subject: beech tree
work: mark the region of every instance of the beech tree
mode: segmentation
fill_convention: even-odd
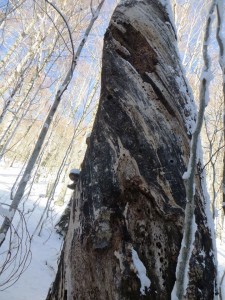
[[[181,282],[176,282],[176,272],[180,250],[189,247],[189,255],[181,289],[173,295],[173,299],[213,299],[217,292],[216,285],[216,269],[214,259],[213,230],[209,222],[209,204],[206,197],[201,163],[195,150],[194,162],[190,157],[191,151],[191,138],[195,131],[197,117],[191,91],[185,78],[176,47],[176,32],[166,4],[156,0],[145,0],[141,1],[123,1],[114,12],[108,29],[105,35],[102,63],[101,96],[98,110],[77,186],[72,199],[69,225],[55,280],[46,299],[171,299],[172,288]],[[193,226],[189,232],[189,244],[181,245],[183,234],[186,201],[192,213]],[[189,157],[192,165],[192,192],[189,198],[191,186],[184,181],[183,175],[188,168]],[[208,83],[204,76],[203,84]],[[187,172],[185,178],[189,178]]]

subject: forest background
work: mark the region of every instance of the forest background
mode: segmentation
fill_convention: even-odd
[[[103,36],[114,8],[119,1],[64,0],[56,4],[48,1],[35,1],[31,0],[9,1],[0,1],[0,109],[0,155],[2,174],[9,174],[4,170],[8,169],[11,176],[6,190],[1,191],[1,223],[7,214],[8,208],[17,194],[22,181],[26,183],[22,194],[15,207],[15,217],[10,227],[10,233],[6,241],[8,246],[1,251],[2,265],[0,272],[1,290],[7,288],[20,278],[32,259],[30,249],[36,238],[42,236],[46,242],[45,228],[52,229],[68,202],[71,194],[67,187],[69,180],[68,174],[71,169],[80,169],[86,148],[86,138],[90,134],[99,100]],[[220,50],[216,41],[218,37],[218,24],[215,18],[209,45],[211,60],[211,81],[209,89],[209,101],[205,113],[202,134],[202,144],[204,159],[204,169],[207,175],[207,183],[217,238],[223,242],[224,198],[225,167],[224,162],[224,100],[223,79],[220,62]],[[176,26],[180,56],[197,105],[199,97],[199,87],[203,62],[202,50],[205,27],[210,1],[191,1],[172,1],[171,6]],[[52,113],[53,104],[57,102],[57,109]],[[6,239],[3,232],[0,241]],[[224,25],[220,35],[224,35]],[[32,218],[32,224],[29,228],[29,223]],[[43,260],[48,261],[47,255]],[[28,201],[32,198],[32,204]]]

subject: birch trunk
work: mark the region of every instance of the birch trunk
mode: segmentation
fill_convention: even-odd
[[[129,1],[118,6],[113,15],[104,40],[101,96],[99,107],[80,175],[80,179],[72,201],[69,227],[55,280],[47,298],[48,300],[75,299],[119,299],[157,299],[161,300],[171,299],[171,294],[176,278],[176,268],[182,240],[186,199],[185,185],[182,176],[187,168],[190,151],[190,133],[194,126],[196,116],[192,110],[194,105],[181,67],[176,48],[176,38],[173,26],[164,6],[157,0]],[[215,270],[212,240],[205,209],[205,202],[200,177],[195,175],[195,207],[194,211],[197,228],[189,265],[189,281],[186,299],[213,299],[214,293]]]

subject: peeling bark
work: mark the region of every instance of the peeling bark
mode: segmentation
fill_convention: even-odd
[[[168,15],[162,5],[157,0],[146,0],[118,6],[113,15],[104,42],[101,98],[93,130],[90,139],[72,204],[69,227],[60,261],[57,277],[50,291],[47,299],[114,299],[170,299],[175,280],[176,265],[181,245],[186,193],[182,176],[186,169],[190,152],[190,123],[195,117],[191,110],[193,104],[190,99],[189,92],[180,64],[175,45],[176,37]],[[196,186],[195,197],[196,203],[195,216],[198,229],[196,233],[194,246],[190,263],[190,283],[187,290],[187,299],[213,299],[215,270],[211,236],[207,223],[200,180],[196,174]],[[150,288],[145,287],[145,295],[140,292],[141,284],[132,256],[132,248],[136,251],[146,270],[146,275],[151,281]]]

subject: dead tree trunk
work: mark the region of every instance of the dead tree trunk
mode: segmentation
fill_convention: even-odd
[[[80,180],[73,199],[69,227],[56,278],[47,299],[119,299],[171,299],[171,294],[176,278],[175,272],[181,244],[186,194],[182,175],[186,170],[190,152],[190,128],[195,116],[192,112],[193,105],[176,50],[176,38],[173,27],[165,8],[156,0],[131,1],[117,7],[105,36],[103,56],[102,84],[100,105],[80,175]],[[189,281],[186,299],[213,299],[214,291],[215,270],[211,234],[208,226],[200,177],[196,175],[195,199],[196,203],[195,216],[197,227],[189,271]]]

